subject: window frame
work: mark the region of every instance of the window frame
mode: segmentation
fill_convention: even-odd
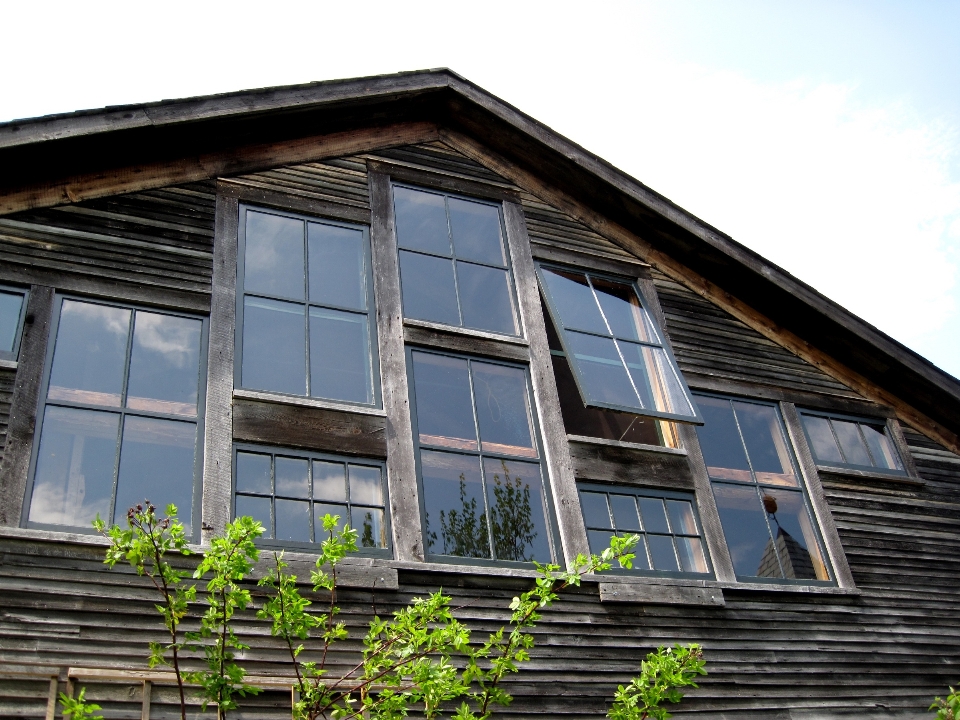
[[[406,344],[405,349],[406,373],[410,396],[411,438],[413,445],[416,472],[417,496],[420,514],[420,536],[423,541],[425,562],[461,565],[531,569],[534,563],[488,558],[474,558],[427,552],[426,497],[422,477],[421,448],[416,402],[416,390],[412,357],[412,352],[418,352],[521,369],[525,374],[527,401],[531,412],[532,436],[537,453],[536,458],[516,456],[495,452],[484,452],[480,443],[476,451],[424,446],[424,449],[469,457],[479,458],[481,470],[484,457],[538,463],[544,495],[544,517],[547,524],[547,540],[553,556],[551,562],[563,564],[563,553],[550,473],[541,435],[538,410],[535,401],[529,364],[454,352],[432,347]],[[482,475],[482,488],[486,494],[486,478]],[[492,538],[489,526],[489,513],[485,512],[488,524],[488,536]],[[475,402],[472,383],[471,379],[471,402]],[[475,418],[475,431],[479,433]]]
[[[373,263],[370,230],[369,225],[240,201],[238,207],[234,334],[233,388],[288,398],[305,398],[309,400],[347,405],[352,407],[382,409],[383,403],[377,320],[377,309],[374,288]],[[363,245],[367,309],[361,312],[354,308],[311,303],[309,296],[309,246],[306,223],[304,229],[304,275],[305,293],[303,302],[259,293],[249,293],[250,296],[278,302],[303,305],[305,312],[305,353],[306,383],[305,394],[297,395],[279,391],[245,387],[242,383],[244,299],[247,295],[244,285],[245,277],[246,215],[250,211],[300,220],[307,223],[325,224],[363,232]],[[370,350],[370,368],[373,396],[373,403],[365,403],[310,395],[310,311],[311,307],[326,308],[341,312],[366,315],[368,327],[368,346]]]
[[[833,554],[826,534],[835,528],[825,528],[819,518],[817,504],[809,486],[810,480],[802,462],[801,449],[792,435],[781,403],[773,400],[735,395],[697,389],[696,395],[732,402],[740,402],[770,407],[775,410],[781,435],[789,454],[793,469],[799,485],[797,490],[769,484],[761,484],[756,477],[737,417],[737,433],[742,443],[752,479],[751,483],[712,479],[703,458],[703,469],[715,507],[716,499],[712,489],[716,483],[742,487],[760,488],[764,487],[802,493],[805,510],[815,532],[819,550],[825,566],[830,576],[830,580],[808,579],[770,578],[755,576],[742,576],[738,574],[731,554],[730,559],[730,569],[736,585],[741,586],[754,584],[768,586],[784,586],[790,588],[801,586],[821,588],[842,588],[846,586],[844,579],[848,569],[839,567],[837,558]],[[718,510],[717,520],[728,555],[730,549]],[[769,519],[765,512],[764,519],[770,538],[776,537],[770,527]],[[801,439],[807,441],[806,434]]]
[[[7,294],[18,294],[22,298],[20,311],[15,332],[13,347],[10,352],[0,350],[0,361],[4,361],[8,363],[14,363],[18,362],[29,298],[29,289],[4,284],[0,284],[0,292]]]
[[[874,473],[888,476],[892,479],[910,479],[909,465],[904,456],[899,443],[891,430],[888,418],[874,418],[802,407],[798,407],[802,428],[814,462],[818,469],[829,471],[853,471],[861,473]],[[846,462],[833,462],[818,458],[805,419],[807,415],[827,419],[828,421],[837,420],[856,423],[858,431],[870,458],[873,459],[873,455],[860,427],[862,424],[882,426],[885,436],[902,467],[898,469],[875,466],[867,466]],[[845,455],[831,421],[830,428],[841,456]]]
[[[536,279],[547,312],[559,338],[563,354],[567,361],[585,406],[694,425],[703,425],[703,419],[692,393],[680,369],[665,332],[636,278],[625,277],[591,269],[574,268],[550,261],[535,260]],[[568,346],[566,331],[560,319],[556,304],[542,273],[543,269],[577,273],[629,286],[636,294],[640,304],[659,336],[661,343],[653,343],[637,340],[629,341],[647,347],[661,348],[666,354],[670,367],[693,410],[693,416],[658,411],[654,408],[638,408],[614,403],[598,402],[588,403],[579,363],[571,361],[572,354]],[[617,339],[616,335],[601,336],[582,330],[586,334]]]
[[[117,519],[116,500],[125,417],[129,416],[164,419],[182,422],[195,422],[197,430],[194,457],[191,523],[191,533],[186,537],[196,543],[201,536],[204,477],[206,395],[208,374],[208,354],[210,334],[210,320],[208,316],[190,312],[100,297],[92,297],[56,292],[53,300],[48,338],[37,410],[37,425],[33,436],[29,467],[21,512],[21,527],[81,534],[96,534],[95,529],[90,528],[31,522],[29,517],[46,408],[52,406],[119,414],[117,448],[114,463],[111,517]],[[122,398],[128,393],[129,370],[133,349],[133,329],[137,310],[201,321],[198,378],[197,416],[192,420],[182,416],[126,408],[123,403],[116,409],[65,401],[48,401],[47,397],[60,324],[63,300],[67,300],[131,310],[130,330],[127,341],[123,374]]]
[[[644,577],[685,580],[716,580],[716,572],[706,538],[707,533],[700,514],[695,490],[673,490],[632,485],[600,483],[588,480],[577,480],[577,498],[582,515],[582,504],[581,495],[582,491],[626,495],[648,498],[680,500],[690,502],[699,533],[698,538],[701,544],[708,569],[707,573],[695,573],[683,571],[644,570],[635,568],[631,569],[622,568],[615,564],[610,570],[604,571],[604,575],[609,574],[636,577]],[[646,549],[646,529],[638,533],[622,532],[613,528],[618,535],[638,534],[644,539]],[[690,535],[679,535],[671,530],[668,536],[673,539],[677,537],[695,537]],[[584,526],[589,532],[590,528],[584,515]],[[682,566],[678,555],[678,567]],[[665,535],[662,533],[649,533],[655,535]]]
[[[396,264],[399,283],[399,302],[404,323],[420,324],[469,333],[482,333],[508,341],[526,338],[520,310],[518,290],[511,255],[504,211],[503,202],[486,197],[475,196],[462,192],[443,189],[424,184],[413,183],[396,178],[390,175],[390,208],[396,241]],[[508,297],[516,330],[512,334],[481,328],[472,328],[463,324],[463,315],[459,287],[459,279],[456,270],[458,258],[449,223],[449,212],[446,197],[496,207],[500,224],[501,244],[505,261],[504,266],[497,266],[475,260],[462,260],[468,263],[501,270],[505,269],[507,274]],[[400,268],[400,252],[409,252],[430,257],[452,260],[454,271],[453,275],[456,294],[457,308],[460,324],[454,325],[437,321],[427,320],[407,316],[403,308],[403,280]],[[400,243],[396,227],[395,191],[397,187],[441,196],[445,198],[451,252],[449,256],[441,255],[418,249],[404,248]]]
[[[312,504],[318,503],[313,496],[313,460],[380,468],[381,476],[381,488],[383,504],[383,530],[386,541],[385,548],[366,548],[359,545],[355,555],[387,559],[393,559],[391,507],[388,488],[385,459],[354,456],[238,441],[233,441],[232,446],[230,517],[236,520],[237,476],[237,458],[238,452],[271,456],[272,469],[277,457],[307,460],[311,481],[311,496],[308,501]],[[259,547],[300,551],[315,554],[319,553],[320,544],[324,538],[316,539],[312,542],[304,542],[261,537],[255,542]],[[275,490],[269,495],[258,495],[242,493],[249,496],[270,498],[275,501],[278,497]],[[313,517],[314,534],[316,538],[319,521],[317,517]],[[348,499],[345,503],[348,514],[352,509],[353,505]],[[304,498],[289,498],[303,502]],[[279,499],[286,499],[283,495]]]

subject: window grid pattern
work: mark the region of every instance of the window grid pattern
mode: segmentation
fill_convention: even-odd
[[[591,551],[597,555],[609,546],[611,537],[636,535],[641,538],[635,550],[634,571],[653,574],[705,576],[712,574],[702,536],[698,514],[691,494],[617,486],[613,487],[580,483],[578,488]]]
[[[368,230],[364,227],[298,215],[241,206],[241,240],[238,258],[237,344],[236,383],[238,387],[369,405],[379,405],[375,328],[370,311],[373,306]]]
[[[326,514],[340,517],[335,532],[349,526],[356,530],[358,549],[380,555],[389,547],[389,521],[386,511],[383,463],[376,461],[350,459],[325,454],[276,451],[257,446],[237,445],[234,454],[234,517],[248,515],[261,522],[265,526],[264,540],[289,545],[320,543],[329,536],[321,521]]]
[[[901,459],[894,444],[890,438],[885,424],[857,419],[802,411],[803,426],[817,464],[831,466],[842,466],[860,469],[905,474]]]
[[[0,360],[17,360],[27,303],[27,291],[4,286],[0,286]]]

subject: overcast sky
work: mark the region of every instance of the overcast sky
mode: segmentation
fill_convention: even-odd
[[[960,1],[690,0],[588,3],[542,2],[272,2],[54,3],[36,1],[5,6],[0,61],[0,120],[250,88],[445,66],[451,68],[597,154],[781,266],[954,375],[960,377]]]

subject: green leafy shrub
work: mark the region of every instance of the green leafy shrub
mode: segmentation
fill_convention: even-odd
[[[935,698],[934,703],[930,706],[929,710],[937,710],[936,720],[960,720],[960,692],[950,686],[950,692],[945,699],[939,697]]]

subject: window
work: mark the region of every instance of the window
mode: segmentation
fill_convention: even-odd
[[[59,297],[53,337],[36,450],[28,516],[30,525],[54,525],[88,529],[98,513],[108,523],[121,521],[128,508],[148,498],[159,507],[174,503],[189,534],[193,526],[201,431],[206,337],[206,323],[196,317]]]
[[[905,474],[901,460],[883,423],[844,418],[803,411],[801,416],[814,458],[819,465],[840,466]]]
[[[0,360],[17,360],[26,306],[26,292],[5,287],[0,287]]]
[[[633,285],[592,274],[541,265],[538,270],[545,301],[585,406],[697,423],[700,418],[675,362],[664,345],[650,315],[644,308],[637,290]]]
[[[544,318],[554,373],[565,430],[570,435],[675,448],[681,447],[676,424],[669,421],[646,417],[632,413],[627,413],[586,406],[579,391],[572,371],[551,318],[546,314]]]
[[[815,524],[778,409],[772,405],[750,401],[697,395],[697,399],[705,423],[697,431],[717,505],[723,530],[738,578],[771,579],[782,581],[829,581],[830,577]]]
[[[436,192],[395,185],[393,189],[404,317],[517,336],[517,322],[500,209],[498,205]]]
[[[250,516],[262,523],[266,529],[263,538],[288,544],[321,542],[326,536],[321,521],[325,514],[340,516],[339,528],[348,525],[358,531],[357,545],[363,550],[372,551],[388,548],[388,534],[382,462],[346,459],[334,456],[267,449],[254,446],[237,446],[234,457],[235,499],[234,516]]]
[[[513,562],[550,561],[555,557],[547,492],[541,466],[527,371],[518,366],[410,349],[408,356],[413,399],[415,436],[418,458],[426,554]]]
[[[376,338],[369,311],[373,306],[367,229],[357,226],[241,207],[241,235],[238,261],[237,346],[237,385],[243,388],[343,401],[366,405],[377,405],[378,397],[375,368]]]
[[[711,573],[692,494],[658,491],[619,486],[613,487],[580,483],[578,486],[591,552],[598,554],[608,547],[612,536],[639,535],[641,539],[635,550],[634,570],[654,574],[691,574],[700,576]]]

